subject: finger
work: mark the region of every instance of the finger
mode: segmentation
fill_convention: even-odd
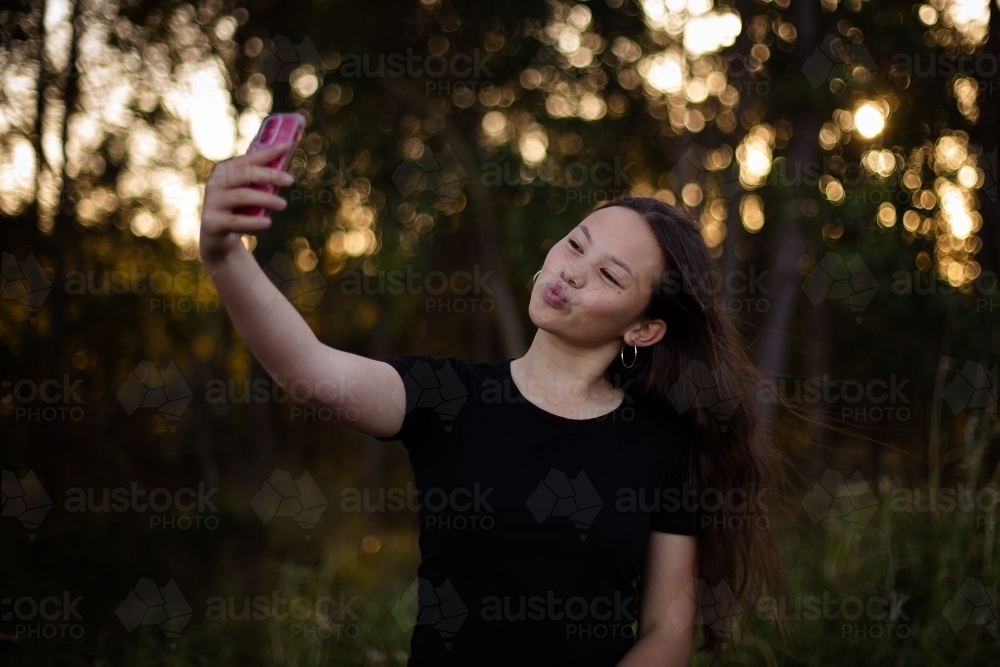
[[[272,222],[270,217],[240,214],[229,212],[206,213],[205,222],[210,224],[215,232],[256,233],[269,227]]]
[[[282,210],[287,207],[287,201],[280,196],[251,188],[240,187],[224,191],[218,198],[217,209],[234,209],[239,206],[252,205],[278,210]]]
[[[265,166],[259,165],[231,164],[219,169],[213,176],[216,183],[225,188],[233,188],[245,185],[273,185],[281,187],[291,185],[294,181],[294,177],[284,171]]]
[[[234,213],[232,216],[232,225],[239,226],[244,233],[250,233],[263,230],[271,226],[272,222],[271,218],[267,216],[255,216],[238,214]]]
[[[246,164],[264,164],[291,150],[292,144],[286,143],[277,144],[255,151],[247,153],[234,159]]]

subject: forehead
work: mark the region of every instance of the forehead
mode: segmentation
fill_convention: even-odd
[[[648,222],[639,213],[624,207],[614,206],[595,211],[582,220],[577,227],[578,233],[583,233],[582,227],[586,227],[590,235],[594,248],[601,252],[621,258],[634,271],[655,271],[661,267],[663,260],[660,245]]]

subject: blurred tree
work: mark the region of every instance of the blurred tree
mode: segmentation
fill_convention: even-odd
[[[998,3],[976,0],[893,3],[876,0],[632,0],[460,3],[449,0],[396,0],[358,5],[337,0],[124,0],[22,1],[0,11],[0,204],[4,281],[0,312],[0,354],[6,378],[80,377],[86,424],[39,423],[15,418],[16,400],[0,405],[5,432],[4,467],[38,470],[45,488],[202,480],[225,488],[226,531],[211,539],[153,540],[138,521],[84,523],[55,511],[44,528],[78,549],[79,561],[60,560],[42,550],[4,551],[5,569],[76,582],[81,572],[102,573],[109,584],[94,605],[113,608],[113,590],[134,585],[130,563],[181,564],[202,593],[219,577],[270,582],[269,564],[291,550],[278,539],[272,542],[245,502],[277,466],[306,459],[317,476],[368,487],[408,478],[400,452],[369,440],[361,450],[329,445],[358,439],[347,430],[294,418],[290,403],[241,404],[237,398],[249,384],[275,389],[223,314],[196,256],[201,190],[215,163],[244,151],[266,113],[298,109],[310,120],[292,167],[297,179],[273,228],[246,241],[326,343],[377,358],[418,350],[482,361],[522,355],[533,331],[525,315],[530,282],[552,244],[597,203],[625,192],[649,193],[681,206],[696,218],[724,277],[723,294],[752,337],[764,376],[776,384],[812,376],[913,379],[903,399],[914,417],[901,421],[855,420],[818,405],[816,414],[851,426],[880,444],[803,427],[787,446],[817,471],[850,466],[878,483],[881,497],[894,485],[955,481],[993,490],[1000,484],[995,409],[946,410],[946,389],[967,362],[994,370],[1000,342],[996,281],[1000,258],[996,197]],[[882,548],[891,562],[881,574],[889,587],[931,585],[971,572],[995,572],[995,527],[978,532],[971,522],[891,524],[885,515]],[[173,361],[192,392],[192,406],[179,421],[158,414],[127,416],[114,394],[143,361],[163,370]],[[840,533],[807,544],[801,580],[826,587],[839,566],[859,582],[871,574],[844,558]],[[360,529],[343,520],[316,541],[328,555],[341,538],[387,536],[405,522],[376,514]],[[928,611],[928,640],[976,655],[974,641],[944,640]],[[206,385],[220,381],[233,387],[222,400],[209,400]],[[939,589],[924,589],[923,611],[938,603]],[[120,636],[111,653],[132,651]],[[441,275],[455,283],[435,295]],[[398,290],[393,274],[416,286]],[[387,615],[373,604],[375,626]]]

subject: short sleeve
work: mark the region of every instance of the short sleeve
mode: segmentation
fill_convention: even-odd
[[[406,354],[379,360],[391,365],[399,374],[403,382],[405,396],[395,396],[391,398],[401,404],[405,403],[405,416],[400,430],[392,436],[375,438],[381,441],[401,440],[408,449],[418,443],[446,437],[457,420],[461,418],[469,396],[468,375],[468,365],[456,356],[437,357],[430,355],[420,355]]]
[[[663,494],[663,502],[657,504],[652,516],[650,529],[660,532],[687,535],[700,535],[695,494],[691,492],[691,485],[689,481],[690,454],[691,444],[687,429],[679,423],[679,428],[665,445],[672,454],[672,462],[668,468],[669,472],[661,487]]]

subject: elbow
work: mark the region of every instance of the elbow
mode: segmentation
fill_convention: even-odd
[[[668,622],[664,624],[654,624],[639,630],[637,640],[649,645],[654,645],[654,653],[664,657],[660,664],[672,666],[679,666],[688,665],[693,651],[695,635],[695,628],[694,623],[684,629],[679,629],[672,624]]]

